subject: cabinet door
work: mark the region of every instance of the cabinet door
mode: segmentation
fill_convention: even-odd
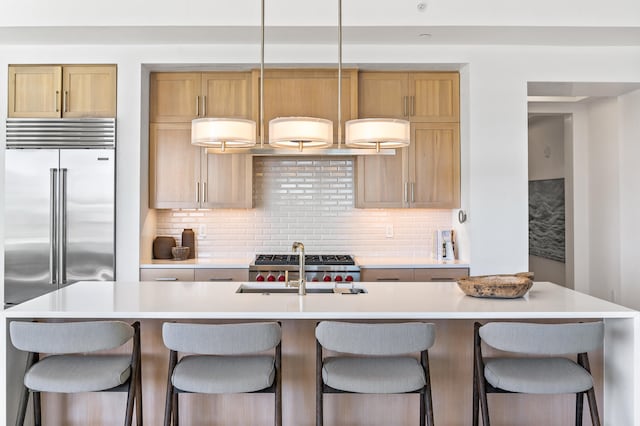
[[[252,208],[252,156],[245,154],[207,154],[206,149],[203,149],[204,154],[201,179],[203,187],[203,194],[200,207],[207,208]]]
[[[8,95],[9,99],[8,116],[15,118],[57,118],[61,116],[62,91],[62,66],[9,66],[9,82]]]
[[[150,208],[197,208],[200,200],[200,162],[201,148],[192,146],[190,141],[191,125],[184,123],[151,123],[150,128],[150,150],[149,173]]]
[[[200,94],[201,94],[201,73],[177,73],[152,73],[150,77],[150,122],[181,122],[186,123],[197,117],[202,115],[202,110]]]
[[[62,116],[66,118],[91,117],[116,117],[116,65],[96,66],[63,66],[63,93]]]
[[[140,269],[140,281],[194,281],[194,268],[151,268],[149,269]]]
[[[469,268],[416,268],[414,271],[414,279],[419,282],[426,281],[455,281],[461,278],[468,277],[469,273]]]
[[[199,269],[199,268],[195,270],[195,281],[248,281],[249,274],[248,269],[222,268]]]
[[[384,155],[356,156],[356,186],[355,207],[360,208],[399,208],[405,206],[407,201],[406,186],[407,180],[406,167],[408,148],[396,149],[396,156]]]
[[[407,73],[387,72],[362,72],[359,74],[358,93],[358,112],[360,118],[407,118],[409,113],[409,105]]]
[[[459,73],[453,73],[425,72],[423,73],[409,73],[409,90],[411,97],[410,108],[411,122],[459,122]]]
[[[411,207],[434,208],[460,208],[460,159],[459,132],[457,123],[412,123],[412,142],[410,147],[409,164],[409,174],[410,186],[409,195]]]
[[[265,143],[268,142],[268,124],[271,119],[279,117],[304,116],[328,119],[334,123],[334,144],[337,144],[338,95],[337,70],[270,70],[265,72],[264,93],[264,109]],[[358,94],[358,85],[357,70],[344,70],[342,74],[342,97],[341,101],[342,131],[342,139],[344,139],[344,122],[358,116],[357,98]],[[257,93],[259,85],[259,73],[255,72],[255,88]],[[259,108],[256,108],[254,119],[259,123]],[[259,94],[254,98],[259,99]]]
[[[202,94],[203,98],[202,102],[203,108],[200,114],[207,117],[243,118],[248,119],[252,119],[252,105],[251,72],[212,72],[202,74]]]

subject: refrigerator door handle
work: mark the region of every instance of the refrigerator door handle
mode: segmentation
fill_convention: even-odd
[[[67,169],[63,167],[60,171],[60,211],[59,218],[60,228],[59,240],[60,244],[59,257],[59,284],[67,284],[67,276],[66,272],[67,262],[67,197]]]
[[[50,168],[50,196],[49,227],[50,231],[49,248],[49,272],[50,284],[58,284],[58,264],[56,255],[58,242],[57,238],[58,232],[58,201],[57,197],[58,193],[57,189],[58,185],[58,170],[54,168]]]

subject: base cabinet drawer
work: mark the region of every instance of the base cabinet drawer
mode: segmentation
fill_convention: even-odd
[[[190,268],[155,268],[151,269],[140,269],[140,281],[194,281],[194,269]]]
[[[218,268],[214,269],[195,269],[195,281],[249,281],[249,273],[248,269],[226,268]]]
[[[467,277],[469,274],[469,268],[420,268],[418,269],[414,269],[414,280],[418,282],[427,281],[456,281],[461,278]]]
[[[396,268],[374,269],[363,268],[361,271],[361,281],[366,282],[405,282],[414,280],[413,268]]]

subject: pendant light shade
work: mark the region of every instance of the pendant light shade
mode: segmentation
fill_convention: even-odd
[[[192,120],[191,141],[192,145],[201,146],[209,148],[219,148],[223,152],[226,147],[237,148],[253,147],[256,143],[256,124],[253,120],[230,118],[201,118]]]
[[[410,123],[405,120],[386,118],[370,118],[364,119],[349,120],[345,124],[345,144],[350,147],[363,148],[374,148],[378,151],[382,148],[401,148],[409,145],[410,141]]]
[[[298,148],[300,152],[305,148],[325,148],[333,145],[333,125],[332,121],[326,119],[310,117],[281,117],[270,120],[269,125],[269,145],[281,148]]]

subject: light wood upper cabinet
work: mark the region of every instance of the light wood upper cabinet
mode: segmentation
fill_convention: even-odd
[[[116,117],[116,65],[57,65],[51,66],[31,65],[25,66],[9,65],[9,95],[8,116],[14,118],[51,118]]]
[[[402,118],[415,122],[459,122],[459,74],[454,72],[361,72],[359,76],[359,111],[360,117],[379,117]]]
[[[356,184],[355,207],[362,208],[457,208],[460,204],[460,167],[459,116],[459,86],[457,73],[426,72],[362,72],[359,76],[359,104],[360,118],[401,118],[411,121],[411,142],[410,147],[396,150],[396,156],[361,156],[356,158]]]
[[[195,118],[204,117],[252,118],[252,107],[251,72],[211,72],[203,73],[163,72],[151,74],[150,83],[150,122],[189,122]]]
[[[199,116],[201,87],[201,73],[152,73],[150,77],[150,122],[154,123],[165,122],[189,122],[193,119]]]
[[[268,124],[271,119],[279,117],[300,116],[316,117],[331,120],[334,124],[334,144],[337,144],[338,132],[337,125],[338,111],[338,93],[337,70],[311,69],[273,69],[265,71],[264,92],[264,113],[265,143],[268,143]],[[344,140],[344,122],[358,117],[358,75],[357,70],[343,70],[342,75],[341,113],[342,119],[342,137]],[[254,120],[259,124],[259,71],[254,71],[254,97],[255,101]]]
[[[458,123],[417,123],[412,125],[411,131],[412,135],[409,156],[409,206],[419,208],[460,208],[460,153],[459,132]]]
[[[150,157],[149,166],[150,208],[198,208],[201,191],[199,187],[200,177],[201,148],[191,145],[191,123],[151,123],[150,128]]]
[[[208,73],[152,73],[150,79],[150,208],[252,208],[252,157],[244,154],[208,154],[206,149],[191,145],[191,122],[194,118],[207,116],[251,118],[252,110],[251,72],[212,72]]]

